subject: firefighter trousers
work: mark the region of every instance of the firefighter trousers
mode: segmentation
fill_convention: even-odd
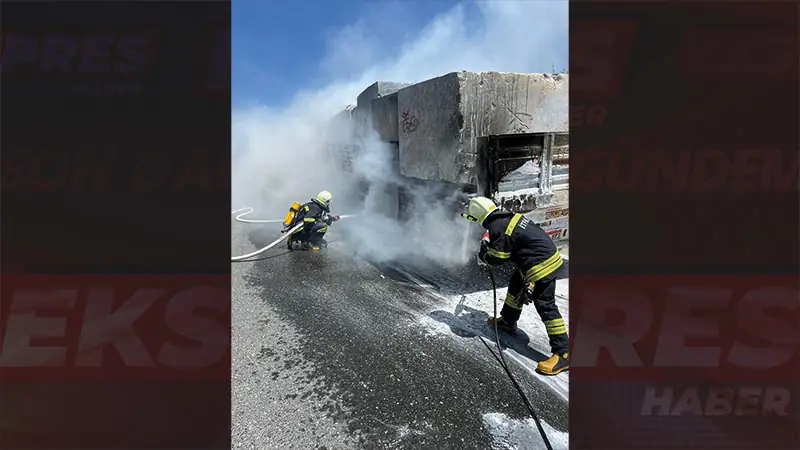
[[[297,242],[308,242],[314,244],[321,244],[328,229],[328,225],[324,222],[318,221],[306,226],[293,234],[290,239]]]
[[[569,350],[569,340],[566,325],[556,305],[555,299],[556,277],[552,276],[538,281],[534,285],[531,301],[544,324],[548,335],[552,352],[561,354]],[[508,292],[501,313],[506,322],[515,322],[519,319],[524,305],[518,301],[524,298],[526,284],[521,272],[516,270],[509,281]]]

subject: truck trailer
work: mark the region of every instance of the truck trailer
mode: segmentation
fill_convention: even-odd
[[[360,182],[362,193],[378,188],[382,193],[379,203],[383,213],[402,222],[413,208],[425,206],[414,204],[416,187],[422,187],[443,199],[451,199],[453,210],[463,211],[470,197],[480,194],[489,197],[506,210],[522,213],[544,228],[553,239],[563,246],[569,239],[569,197],[568,74],[477,72],[460,71],[416,83],[377,82],[369,86],[357,97],[355,105],[349,105],[329,121],[327,139],[329,153],[346,173],[362,174]],[[352,165],[367,150],[381,152],[391,166],[391,177],[378,180],[366,177]]]

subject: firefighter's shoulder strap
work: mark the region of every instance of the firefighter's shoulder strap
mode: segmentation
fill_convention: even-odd
[[[523,218],[522,214],[516,213],[515,213],[510,220],[507,226],[506,225],[505,234],[507,236],[511,236],[514,230],[519,222]]]

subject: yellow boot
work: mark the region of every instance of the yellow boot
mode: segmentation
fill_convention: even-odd
[[[566,352],[561,354],[554,353],[549,359],[539,362],[536,371],[544,375],[556,375],[564,371],[569,370],[569,353]]]
[[[303,242],[302,246],[302,250],[311,251],[318,251],[321,249],[319,245],[310,243],[311,242]]]

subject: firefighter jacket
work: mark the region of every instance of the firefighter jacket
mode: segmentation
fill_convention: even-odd
[[[292,225],[293,226],[303,221],[304,225],[303,230],[308,231],[312,229],[316,223],[323,223],[330,225],[333,220],[328,206],[314,199],[309,202],[305,203],[297,214]]]
[[[520,214],[501,211],[494,211],[485,220],[483,224],[489,234],[489,240],[488,245],[482,247],[478,258],[490,265],[496,266],[506,262],[512,262],[519,268],[528,283],[533,283],[551,276],[563,265],[563,259],[554,243],[544,230],[529,219]]]

